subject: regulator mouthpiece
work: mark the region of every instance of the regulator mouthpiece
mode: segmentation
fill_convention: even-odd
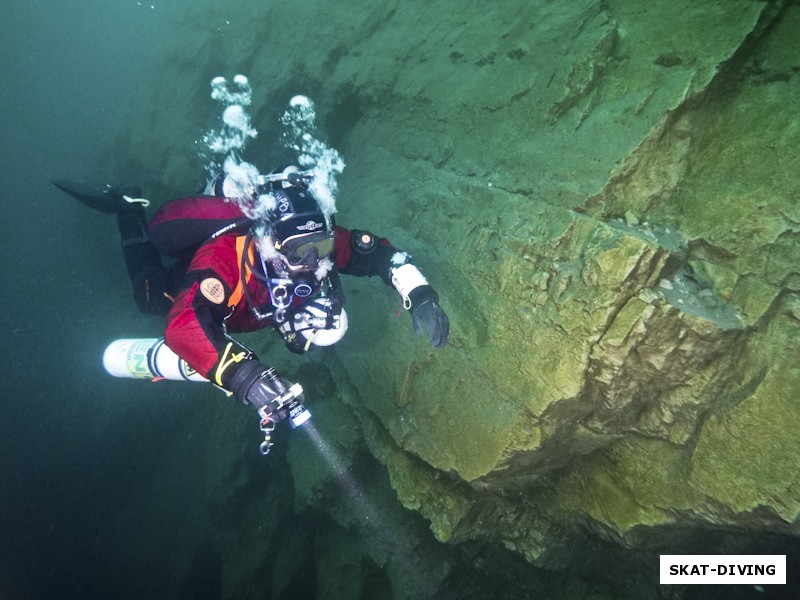
[[[303,306],[292,314],[290,318],[281,323],[280,330],[286,340],[299,335],[305,342],[304,346],[306,350],[313,344],[322,347],[331,346],[343,338],[348,328],[348,319],[346,311],[340,306],[336,308],[331,297],[322,297]]]

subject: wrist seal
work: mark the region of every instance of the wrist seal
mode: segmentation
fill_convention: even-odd
[[[435,290],[429,285],[424,285],[416,288],[410,292],[408,297],[410,304],[410,310],[411,310],[427,301],[438,302],[439,298]]]
[[[428,281],[422,274],[417,267],[408,262],[397,267],[391,268],[391,280],[393,285],[403,299],[403,305],[407,310],[411,308],[411,300],[409,296],[414,290],[422,286],[428,285]]]
[[[239,401],[245,404],[249,404],[247,397],[247,393],[254,382],[260,378],[267,368],[257,360],[252,359],[245,362],[238,368],[230,379],[229,388]]]

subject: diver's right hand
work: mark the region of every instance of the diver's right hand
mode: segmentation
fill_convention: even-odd
[[[242,403],[251,405],[258,411],[264,410],[272,421],[277,422],[284,420],[288,415],[288,411],[280,406],[279,399],[286,393],[288,385],[280,379],[272,368],[266,366],[255,360],[250,360],[240,367],[231,380],[231,390]]]

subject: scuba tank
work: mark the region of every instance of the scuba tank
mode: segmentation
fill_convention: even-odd
[[[235,201],[231,201],[225,197],[225,177],[219,177],[208,184],[204,195],[174,199],[161,206],[148,225],[147,237],[161,254],[181,260],[188,260],[191,256],[204,242],[228,232],[244,233],[255,223],[243,211],[241,205]],[[295,170],[290,167],[274,171],[271,175],[259,176],[257,184],[258,193],[269,193],[287,186],[305,185],[312,172]]]
[[[166,345],[163,338],[148,338],[146,339],[120,339],[113,342],[107,347],[103,355],[103,364],[106,371],[111,375],[115,377],[143,379],[165,379],[183,381],[209,382],[206,378],[200,375]]]
[[[246,217],[237,203],[230,202],[223,197],[211,196],[199,196],[171,200],[162,206],[148,224],[148,239],[161,254],[182,260],[188,260],[204,242],[228,232],[245,232],[254,222]]]

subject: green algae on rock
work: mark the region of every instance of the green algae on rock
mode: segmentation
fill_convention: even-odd
[[[328,359],[340,409],[318,413],[360,433],[335,437],[353,470],[372,456],[368,474],[383,502],[389,495],[423,516],[451,558],[475,544],[487,551],[499,545],[535,564],[564,569],[575,547],[670,551],[685,532],[775,533],[798,538],[800,422],[798,354],[800,335],[800,221],[796,148],[800,147],[800,128],[790,100],[800,96],[800,72],[795,49],[800,30],[800,6],[791,2],[638,2],[627,0],[503,4],[431,2],[340,6],[337,11],[303,0],[289,20],[275,7],[252,6],[246,32],[230,32],[256,89],[265,91],[252,108],[266,130],[263,159],[279,162],[267,120],[297,91],[312,94],[335,145],[349,163],[341,181],[340,224],[373,229],[409,251],[440,293],[453,325],[449,347],[436,353],[414,336],[388,290],[386,301],[376,300],[375,281],[345,281],[352,329]],[[171,140],[188,140],[202,129],[203,108],[175,101],[200,95],[196,77],[187,78],[183,61],[165,68],[170,87],[149,86],[140,126],[130,134],[132,151],[145,170],[174,185],[194,186],[196,173]],[[315,459],[305,458],[310,446],[294,442],[290,459],[300,506],[329,512],[338,524],[357,524],[358,510],[335,501],[334,477]],[[198,41],[193,60],[208,70],[218,69],[211,33]],[[281,36],[261,34],[258,24],[282,23]],[[371,561],[389,550],[365,543]],[[302,43],[314,37],[301,55],[287,39]],[[329,23],[310,32],[307,23]]]

